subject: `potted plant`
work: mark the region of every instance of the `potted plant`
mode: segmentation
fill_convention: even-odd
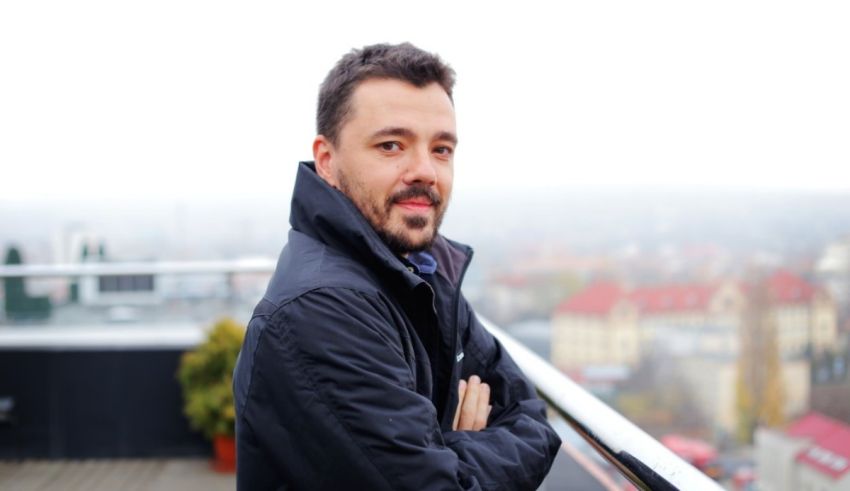
[[[235,468],[235,453],[234,428],[235,414],[232,387],[232,375],[237,357],[245,335],[245,328],[234,320],[227,318],[217,321],[208,333],[206,340],[195,349],[184,354],[180,361],[177,377],[182,387],[184,398],[184,413],[188,419],[192,428],[200,431],[213,442],[215,457],[213,467],[220,472],[233,472]]]

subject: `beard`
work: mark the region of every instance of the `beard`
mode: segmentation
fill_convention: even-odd
[[[440,195],[429,186],[424,184],[415,184],[392,194],[382,201],[370,195],[361,182],[349,180],[345,174],[340,172],[337,177],[340,189],[356,206],[382,240],[393,253],[400,255],[427,250],[431,247],[437,234],[447,207]],[[400,223],[391,224],[393,208],[396,203],[413,198],[425,198],[429,200],[434,210],[433,224],[431,218],[421,215],[400,215]],[[430,227],[430,231],[425,232],[425,236],[418,236],[418,231],[424,231]]]

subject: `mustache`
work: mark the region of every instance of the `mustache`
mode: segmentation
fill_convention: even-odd
[[[438,207],[442,204],[442,199],[439,194],[430,187],[430,186],[422,184],[414,184],[405,189],[391,195],[388,200],[388,205],[401,201],[408,200],[414,198],[427,198],[433,206]]]

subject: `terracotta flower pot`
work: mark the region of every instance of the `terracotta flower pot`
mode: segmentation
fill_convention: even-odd
[[[233,436],[218,435],[213,438],[214,454],[213,469],[218,472],[227,473],[231,473],[235,472],[236,466],[236,457],[235,440]]]

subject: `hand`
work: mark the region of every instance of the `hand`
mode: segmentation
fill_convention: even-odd
[[[472,375],[469,379],[468,383],[464,380],[460,380],[458,388],[459,400],[452,427],[453,431],[479,431],[486,427],[488,418],[492,407],[489,403],[490,399],[490,388],[488,384],[482,383],[477,375]]]

